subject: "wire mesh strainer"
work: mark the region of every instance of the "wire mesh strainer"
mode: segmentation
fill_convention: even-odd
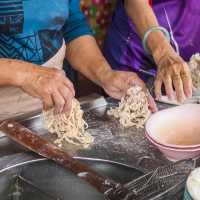
[[[188,175],[197,165],[198,158],[195,159],[183,160],[169,165],[160,167],[149,173],[141,177],[126,184],[125,186],[129,191],[133,192],[135,196],[137,196],[138,197],[134,199],[141,200],[154,200],[163,199],[164,196],[168,196],[176,194],[183,187]]]

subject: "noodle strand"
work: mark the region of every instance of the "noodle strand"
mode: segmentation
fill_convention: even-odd
[[[62,147],[63,142],[66,142],[77,145],[83,145],[84,148],[86,148],[93,142],[93,138],[89,133],[84,130],[88,128],[88,124],[84,121],[83,116],[83,111],[81,110],[80,103],[74,98],[72,102],[72,108],[70,113],[59,114],[55,115],[54,113],[54,109],[51,109],[47,111],[43,111],[44,124],[49,132],[57,135],[57,140],[56,138],[55,143]]]
[[[148,104],[147,97],[145,93],[142,89],[142,88],[138,86],[135,86],[128,89],[126,96],[121,99],[121,102],[120,102],[118,107],[113,109],[112,107],[107,113],[109,115],[119,119],[120,124],[124,127],[130,127],[134,126],[138,128],[143,128],[145,122],[148,118],[150,116],[150,112],[148,108]]]

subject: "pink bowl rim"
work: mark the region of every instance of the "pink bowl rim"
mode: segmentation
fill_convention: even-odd
[[[189,148],[180,148],[180,147],[178,148],[165,145],[162,144],[157,142],[150,137],[147,131],[145,131],[146,138],[153,144],[158,147],[162,149],[173,151],[180,152],[190,152],[188,151],[193,152],[200,151],[200,145],[197,149],[197,147]]]
[[[199,148],[200,150],[200,145],[187,146],[173,145],[166,145],[156,141],[157,140],[153,139],[147,131],[145,131],[145,135],[152,141],[156,144],[170,149],[176,149],[185,150],[183,149],[187,150],[198,149]]]
[[[149,123],[152,118],[160,112],[168,110],[166,109],[167,110],[162,110],[158,112],[151,115],[145,124],[145,132],[146,136],[147,136],[155,143],[161,146],[173,149],[195,149],[200,148],[200,144],[194,145],[175,145],[165,144],[158,141],[152,137],[149,133],[150,132],[148,126]],[[173,109],[174,107],[173,108],[169,108],[169,109]]]

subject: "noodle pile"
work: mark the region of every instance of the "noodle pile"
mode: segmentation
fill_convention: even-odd
[[[87,132],[85,130],[88,126],[86,122],[84,121],[83,116],[83,112],[81,109],[80,104],[77,99],[73,99],[72,104],[72,108],[70,113],[59,114],[55,115],[54,113],[54,109],[51,109],[47,111],[43,111],[43,115],[44,121],[46,127],[49,132],[57,135],[57,140],[56,138],[55,143],[62,147],[63,142],[66,142],[77,145],[81,145],[85,148],[87,148],[93,141],[93,137]]]
[[[108,111],[108,115],[114,116],[114,117],[119,119],[120,124],[124,127],[130,127],[134,126],[137,128],[143,128],[144,124],[151,113],[148,108],[148,104],[147,97],[145,93],[142,89],[142,88],[138,86],[133,86],[135,87],[131,87],[127,92],[126,96],[122,98],[117,108],[112,108],[109,110]]]
[[[198,53],[196,54],[194,54],[191,58],[189,64],[191,71],[192,80],[193,84],[196,88],[200,88],[200,54]]]

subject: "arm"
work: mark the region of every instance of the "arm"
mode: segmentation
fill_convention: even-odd
[[[0,59],[0,86],[15,86],[20,87],[22,83],[25,78],[26,70],[30,69],[25,66],[24,62],[11,60],[12,59]]]
[[[68,60],[72,67],[100,86],[102,86],[101,73],[105,74],[111,70],[109,65],[103,56],[100,50],[97,45],[95,40],[92,35],[92,32],[89,26],[85,17],[80,9],[80,4],[79,0],[69,0],[69,6],[70,12],[69,18],[63,28],[64,36],[67,46],[66,56]],[[100,65],[102,67],[96,67]]]
[[[79,0],[70,0],[69,3],[70,13],[69,18],[67,22],[63,28],[64,37],[66,42],[67,49],[66,50],[66,57],[69,62],[73,68],[85,75],[86,77],[102,87],[108,94],[114,98],[119,99],[123,97],[126,92],[128,88],[135,84],[141,85],[145,89],[145,84],[139,78],[135,73],[129,72],[121,72],[112,70],[111,68],[103,56],[96,42],[86,21],[85,17],[81,12],[79,4]],[[155,111],[156,107],[154,102],[149,94],[149,103],[152,110]]]
[[[94,82],[100,86],[111,96],[117,99],[121,99],[122,96],[125,95],[126,91],[133,83],[135,81],[139,80],[139,79],[135,73],[129,73],[130,77],[129,76],[130,80],[126,76],[122,78],[118,79],[118,76],[116,75],[117,71],[113,71],[103,56],[96,43],[95,39],[91,36],[86,35],[81,37],[77,38],[69,43],[67,46],[66,56],[68,60],[72,67]],[[141,86],[144,86],[143,82]]]
[[[159,26],[158,22],[155,15],[154,14],[152,9],[148,3],[148,1],[146,0],[125,0],[125,8],[128,14],[132,20],[136,27],[136,29],[141,39],[142,38],[143,38],[145,32],[150,28],[154,26]],[[162,50],[161,46],[164,45],[168,44],[168,42],[162,32],[153,32],[155,33],[149,35],[147,42],[148,46],[151,51],[156,53],[157,51]],[[158,41],[160,45],[158,47]]]
[[[112,70],[111,68],[103,56],[101,52],[96,43],[95,39],[91,36],[85,35],[74,40],[70,42],[67,46],[66,56],[68,60],[73,67],[75,69],[80,72],[88,78],[99,85],[112,97],[117,99],[121,99],[125,94],[128,88],[134,85],[139,85],[146,90],[144,82],[133,72],[125,72]],[[151,111],[156,111],[157,109],[154,100],[148,92],[148,99]]]
[[[42,67],[26,62],[18,60],[10,59],[0,59],[0,86],[14,86],[19,87],[31,96],[39,98],[42,100],[44,109],[52,108],[50,107],[55,106],[57,112],[65,112],[69,110],[71,106],[71,100],[74,95],[74,89],[72,83],[65,77],[63,73],[58,70],[51,68],[46,68]]]
[[[120,99],[126,88],[120,92],[113,94],[113,92],[109,92],[107,91],[111,89],[105,89],[106,88],[110,88],[109,84],[105,82],[113,72],[98,47],[95,40],[92,36],[91,31],[88,25],[85,17],[80,9],[80,4],[79,0],[69,0],[69,11],[70,15],[63,28],[63,32],[67,47],[66,53],[66,57],[72,67],[80,72],[88,78],[94,82],[102,87],[112,96]],[[121,85],[124,87],[124,84]],[[116,83],[119,84],[121,83]]]
[[[172,99],[174,94],[173,87],[175,88],[177,99],[182,102],[186,97],[190,97],[192,94],[192,82],[189,69],[187,65],[180,56],[178,56],[170,44],[166,39],[162,32],[153,32],[148,36],[147,44],[158,67],[157,74],[155,82],[155,93],[157,98],[159,98],[161,94],[161,88],[162,84],[164,84],[166,92],[169,98]],[[136,29],[140,37],[143,38],[145,32],[151,27],[159,25],[155,15],[154,14],[152,8],[148,5],[147,0],[125,0],[125,8],[128,14],[132,20],[136,27]]]
[[[102,75],[105,75],[111,71],[111,69],[109,65],[103,56],[100,50],[97,45],[95,40],[92,36],[86,35],[81,37],[80,37],[70,42],[67,46],[66,56],[68,60],[73,67],[75,69],[97,84],[101,86],[103,85]]]

